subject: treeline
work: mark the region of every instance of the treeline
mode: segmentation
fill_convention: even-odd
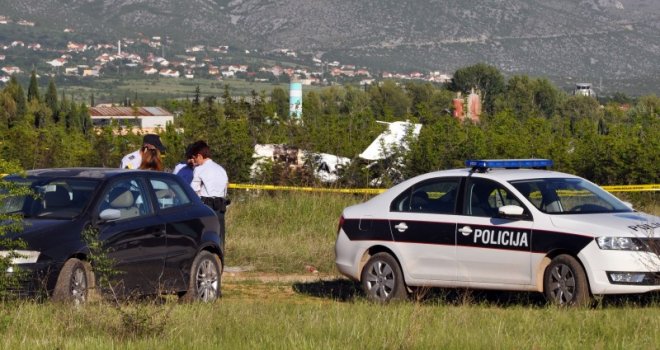
[[[253,181],[280,184],[315,184],[313,161],[301,170],[274,163],[257,179],[250,179],[253,145],[259,143],[276,143],[292,145],[304,150],[334,154],[355,159],[342,173],[339,186],[366,186],[376,177],[385,174],[383,186],[407,177],[433,170],[460,167],[467,158],[549,158],[555,161],[555,169],[580,175],[600,184],[658,183],[660,174],[660,97],[645,96],[632,101],[622,95],[603,105],[591,97],[568,95],[543,78],[516,76],[506,79],[495,67],[479,64],[456,70],[452,83],[442,86],[427,83],[386,81],[364,88],[349,86],[335,86],[305,93],[303,99],[303,116],[301,121],[289,120],[289,91],[276,87],[270,94],[255,92],[244,98],[234,98],[228,85],[221,96],[205,96],[198,87],[191,99],[161,101],[157,103],[175,113],[175,123],[160,132],[168,151],[164,159],[170,169],[180,160],[187,144],[199,139],[207,140],[212,147],[214,159],[225,166],[232,182]],[[142,136],[127,132],[128,128],[115,124],[96,130],[92,128],[86,104],[78,104],[63,94],[59,96],[52,80],[42,97],[35,79],[31,80],[27,92],[13,78],[0,93],[0,158],[14,162],[26,169],[46,167],[82,166],[117,167],[122,156],[139,148]],[[420,135],[403,158],[396,154],[388,161],[368,166],[356,158],[385,127],[377,122],[408,120],[424,124]],[[484,108],[480,123],[461,122],[451,116],[453,98],[460,92],[465,95],[473,89],[481,94]]]

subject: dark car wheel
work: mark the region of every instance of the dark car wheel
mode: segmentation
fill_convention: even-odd
[[[200,251],[194,260],[192,265],[188,292],[183,297],[183,301],[194,301],[211,302],[217,299],[220,295],[222,267],[222,263],[217,255],[207,251]]]
[[[85,303],[87,301],[90,288],[93,288],[94,280],[91,269],[91,265],[87,262],[75,258],[71,258],[65,262],[58,276],[55,288],[52,297],[53,301],[72,303],[77,305]]]
[[[406,288],[400,266],[396,260],[388,253],[383,252],[375,254],[371,257],[364,267],[361,274],[361,281],[363,289],[368,299],[372,301],[383,303],[395,300],[405,299],[407,295]]]
[[[544,276],[544,293],[548,301],[554,304],[562,306],[585,306],[591,301],[588,283],[585,271],[581,265],[576,259],[569,255],[559,255],[553,259],[546,269]]]

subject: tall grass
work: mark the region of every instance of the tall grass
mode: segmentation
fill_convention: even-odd
[[[4,349],[98,349],[123,348],[146,349],[208,349],[215,348],[238,349],[485,349],[580,349],[585,348],[608,349],[654,349],[660,344],[660,309],[656,306],[635,308],[615,307],[600,309],[559,309],[552,307],[530,307],[523,305],[504,307],[477,304],[457,305],[436,302],[424,304],[414,303],[401,303],[382,306],[361,301],[341,302],[309,299],[302,303],[300,295],[286,299],[257,299],[247,302],[242,299],[225,298],[213,304],[175,305],[166,329],[150,334],[135,334],[122,332],[121,321],[102,304],[76,309],[61,305],[21,304],[10,310],[2,309],[0,346]],[[168,306],[149,306],[155,308]]]
[[[230,266],[251,266],[258,271],[284,273],[303,273],[311,266],[322,272],[330,272],[334,270],[334,241],[336,237],[339,218],[344,207],[364,201],[367,197],[342,194],[281,192],[269,193],[238,192],[232,195],[232,203],[226,215],[227,227],[226,264]]]

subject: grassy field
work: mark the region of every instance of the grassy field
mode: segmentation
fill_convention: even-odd
[[[660,342],[660,305],[656,302],[627,302],[586,309],[560,309],[541,305],[536,296],[523,296],[501,303],[493,297],[460,293],[454,295],[441,295],[422,302],[405,302],[385,306],[372,304],[349,293],[340,296],[339,290],[354,290],[346,281],[292,283],[243,281],[235,283],[228,279],[222,299],[213,304],[179,304],[170,299],[158,304],[148,301],[123,305],[118,309],[107,303],[93,304],[78,308],[64,305],[27,303],[16,305],[3,305],[0,309],[0,343],[3,349],[108,349],[121,348],[150,349],[263,349],[513,349],[655,349]]]
[[[265,92],[268,97],[273,88],[278,87],[288,91],[289,85],[285,83],[277,84],[265,82],[250,82],[239,79],[226,79],[220,80],[199,78],[192,80],[181,78],[167,78],[153,77],[148,79],[140,78],[99,78],[84,84],[70,83],[61,87],[66,93],[80,100],[87,101],[93,92],[97,102],[112,103],[121,103],[126,98],[135,99],[136,97],[147,103],[151,103],[156,100],[186,98],[194,97],[196,86],[200,87],[201,96],[214,96],[218,97],[223,94],[225,85],[229,86],[231,95],[236,98],[240,96],[250,96],[253,90],[258,93]],[[318,90],[322,87],[310,86],[305,86],[306,91]]]
[[[4,349],[134,349],[206,349],[215,348],[238,349],[467,349],[656,349],[660,343],[660,295],[603,298],[592,308],[565,309],[548,306],[539,293],[512,293],[454,290],[433,290],[410,301],[382,306],[367,302],[356,284],[338,276],[333,265],[334,253],[333,248],[338,219],[343,207],[367,199],[362,196],[332,194],[232,192],[233,203],[227,217],[228,237],[226,262],[228,266],[248,268],[248,272],[225,273],[223,277],[223,297],[214,304],[181,304],[172,296],[117,305],[108,301],[98,301],[79,307],[30,301],[0,304],[0,347]],[[655,194],[638,200],[657,214]],[[315,273],[309,271],[310,265],[319,271]]]

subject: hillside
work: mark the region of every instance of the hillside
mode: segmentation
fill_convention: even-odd
[[[172,43],[182,45],[200,43],[264,50],[286,48],[323,54],[324,58],[382,69],[418,69],[451,72],[460,67],[479,62],[495,65],[507,75],[522,74],[548,77],[561,86],[569,86],[578,81],[589,81],[609,92],[634,89],[641,93],[657,92],[660,81],[660,3],[654,0],[507,0],[501,1],[471,0],[458,7],[453,0],[417,0],[413,1],[371,0],[356,1],[344,0],[315,1],[285,0],[189,0],[185,2],[166,0],[2,0],[2,15],[28,19],[53,29],[69,27],[93,37],[113,38],[140,33],[169,37]]]

